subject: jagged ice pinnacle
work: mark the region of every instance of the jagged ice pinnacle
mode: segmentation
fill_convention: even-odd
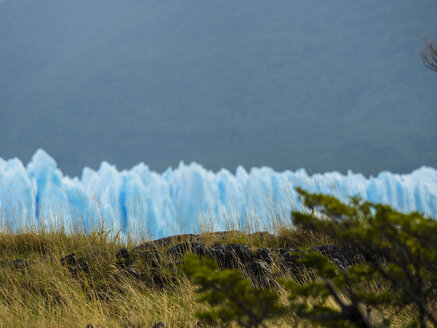
[[[161,174],[151,171],[143,162],[127,170],[119,171],[112,165],[102,162],[98,171],[84,167],[81,179],[64,176],[53,159],[41,149],[35,153],[27,167],[18,159],[4,160],[0,158],[0,218],[2,226],[14,230],[26,227],[63,227],[68,231],[79,228],[88,231],[102,224],[113,232],[121,231],[125,235],[158,237],[180,232],[195,232],[204,227],[215,230],[248,226],[256,230],[268,230],[273,219],[280,217],[287,222],[293,208],[302,208],[293,187],[299,186],[309,191],[334,195],[345,201],[351,196],[357,194],[370,201],[388,204],[403,212],[418,211],[437,219],[437,171],[429,167],[422,167],[409,174],[401,175],[383,172],[376,177],[366,178],[362,175],[349,172],[346,176],[336,172],[308,176],[304,170],[277,172],[268,167],[252,168],[249,172],[238,166],[235,175],[224,169],[216,173],[207,170],[195,163],[188,165],[181,162],[175,170],[170,168]]]

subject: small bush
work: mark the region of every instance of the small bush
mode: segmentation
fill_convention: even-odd
[[[293,223],[299,228],[311,231],[323,231],[336,242],[346,246],[362,256],[366,261],[341,270],[324,256],[314,251],[308,251],[298,255],[301,263],[313,268],[323,280],[302,286],[289,282],[285,284],[291,292],[292,307],[301,316],[326,326],[337,326],[374,327],[375,325],[388,326],[390,321],[385,318],[377,322],[374,312],[384,306],[393,308],[398,311],[412,306],[415,319],[408,325],[426,327],[430,324],[437,328],[436,300],[437,295],[437,222],[416,212],[405,214],[393,210],[390,206],[361,201],[359,198],[352,198],[348,205],[331,196],[307,193],[301,189],[297,189],[311,213],[292,212]],[[381,291],[374,291],[370,288],[362,288],[371,285],[388,286]],[[336,308],[328,305],[328,298],[334,301]],[[307,303],[308,298],[312,299],[314,303]]]
[[[249,328],[266,327],[263,321],[281,316],[285,314],[285,307],[279,303],[279,297],[275,291],[264,289],[251,287],[248,281],[244,279],[238,270],[218,270],[217,263],[207,258],[199,259],[198,255],[188,254],[185,257],[185,263],[182,269],[198,288],[196,292],[200,294],[198,302],[204,302],[212,306],[212,309],[197,313],[197,317],[203,321],[212,324],[219,322],[225,324],[235,321],[241,326]]]

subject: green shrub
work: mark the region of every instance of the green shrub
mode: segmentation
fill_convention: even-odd
[[[352,198],[348,206],[332,196],[307,193],[301,189],[297,189],[310,213],[292,212],[293,223],[300,229],[317,231],[323,231],[339,244],[355,249],[357,254],[370,254],[374,257],[367,261],[342,270],[322,255],[313,251],[304,252],[300,259],[301,263],[314,268],[323,280],[312,282],[304,286],[289,282],[285,284],[291,291],[292,306],[298,314],[326,326],[341,326],[372,327],[376,325],[388,326],[390,322],[386,319],[376,323],[372,312],[383,306],[393,308],[397,311],[410,307],[415,309],[413,314],[416,319],[408,325],[426,327],[430,324],[437,328],[436,300],[437,296],[437,222],[416,212],[405,214],[395,211],[390,206],[361,201],[358,197]],[[366,287],[372,283],[388,287],[378,292]],[[326,304],[328,297],[336,303],[336,309]],[[307,298],[312,298],[313,303],[308,303]],[[305,300],[297,301],[302,296]]]
[[[240,326],[249,328],[266,327],[263,321],[273,318],[281,316],[285,313],[285,307],[279,303],[279,297],[277,293],[271,290],[251,287],[248,281],[244,279],[238,270],[226,270],[220,271],[217,266],[216,262],[206,258],[199,259],[198,255],[186,254],[183,267],[183,271],[192,281],[198,287],[197,291],[200,295],[197,301],[208,303],[213,309],[197,313],[197,317],[203,321],[212,324],[219,322],[224,325],[233,321],[237,322]]]

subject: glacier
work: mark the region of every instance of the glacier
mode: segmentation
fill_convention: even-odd
[[[303,210],[294,187],[299,186],[308,191],[333,195],[347,202],[350,196],[359,195],[366,200],[390,205],[402,212],[418,211],[437,219],[437,169],[424,166],[408,174],[395,174],[385,171],[368,178],[350,171],[345,175],[336,172],[308,175],[305,170],[277,172],[268,167],[253,168],[248,172],[240,165],[233,174],[224,168],[215,173],[195,163],[187,165],[181,162],[176,169],[169,168],[161,174],[152,171],[143,162],[127,170],[118,171],[116,167],[103,161],[97,171],[84,167],[81,178],[64,176],[57,166],[56,161],[43,150],[38,149],[26,167],[18,158],[7,160],[0,158],[0,221],[2,230],[17,231],[42,227],[46,229],[61,228],[68,232],[79,228],[86,232],[99,229],[139,238],[154,238],[179,233],[191,233],[206,230],[246,229],[253,230],[274,230],[274,224],[290,222],[291,209]]]

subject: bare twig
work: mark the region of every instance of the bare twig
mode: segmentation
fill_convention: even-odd
[[[433,71],[437,72],[437,46],[430,41],[429,39],[425,39],[426,44],[426,48],[420,54],[420,55],[425,66],[429,69]]]

